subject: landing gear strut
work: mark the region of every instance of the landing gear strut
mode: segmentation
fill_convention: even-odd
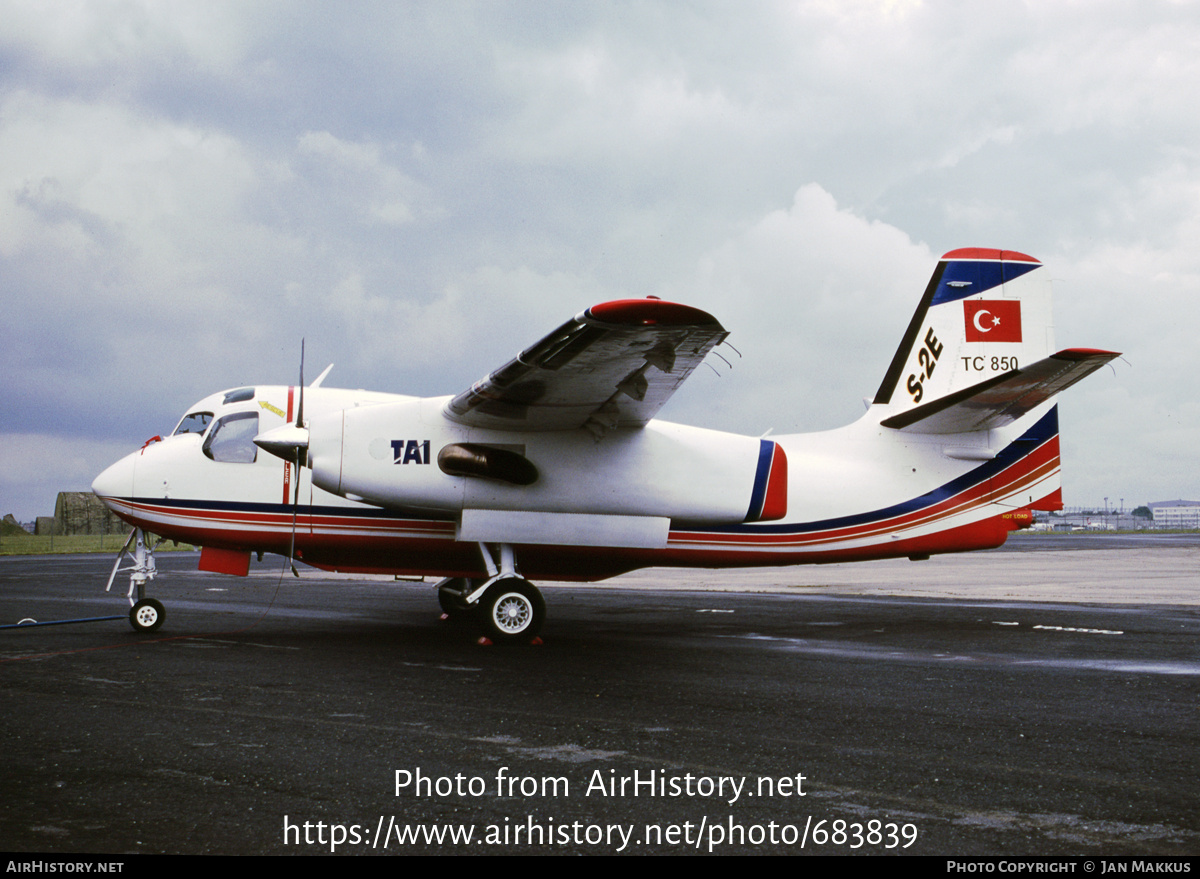
[[[445,614],[451,618],[461,618],[472,614],[475,609],[466,603],[465,595],[471,591],[471,581],[465,578],[447,578],[436,585],[439,604]]]
[[[150,632],[160,628],[165,618],[165,609],[159,601],[145,596],[145,585],[156,577],[156,565],[153,553],[154,547],[148,545],[145,532],[139,528],[135,528],[120,551],[114,564],[105,592],[110,591],[118,571],[130,571],[130,582],[127,596],[131,606],[129,617],[132,627],[139,632]],[[128,552],[134,564],[123,568],[119,567]]]
[[[489,576],[484,579],[448,578],[437,585],[439,603],[447,616],[454,618],[476,613],[487,637],[497,643],[515,643],[532,640],[538,635],[545,618],[545,602],[539,590],[517,572],[512,545],[500,544],[498,564],[490,546],[480,543],[480,550]]]

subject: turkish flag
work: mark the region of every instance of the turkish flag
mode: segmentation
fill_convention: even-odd
[[[964,300],[965,338],[966,342],[1022,342],[1020,300]]]

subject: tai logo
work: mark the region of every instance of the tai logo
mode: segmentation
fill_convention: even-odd
[[[398,439],[390,441],[394,464],[407,464],[411,463],[430,464],[430,440],[423,441]]]

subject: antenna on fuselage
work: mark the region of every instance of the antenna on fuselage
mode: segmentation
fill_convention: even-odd
[[[335,364],[331,363],[326,368],[311,384],[310,387],[315,388],[320,387],[325,379],[333,368]]]

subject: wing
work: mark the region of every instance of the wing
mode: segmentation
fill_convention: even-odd
[[[946,434],[991,429],[1008,424],[1120,355],[1114,352],[1091,349],[1067,349],[1030,365],[998,376],[974,386],[883,420],[881,426],[921,433]]]
[[[617,426],[644,426],[727,333],[717,320],[700,309],[656,299],[611,301],[589,308],[448,403],[444,414],[451,419],[470,426],[515,430],[562,430],[584,427],[598,436]]]

